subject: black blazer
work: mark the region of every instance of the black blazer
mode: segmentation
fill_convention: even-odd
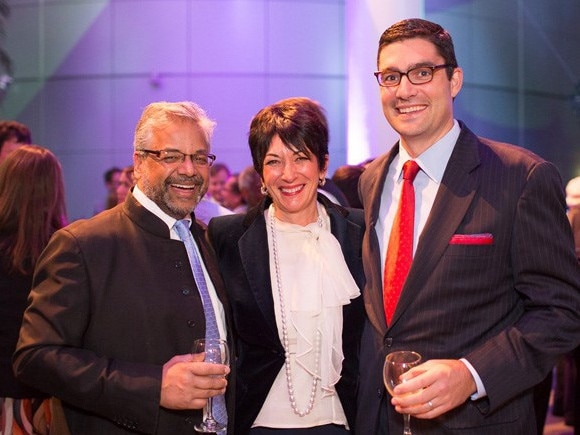
[[[266,224],[263,212],[272,200],[267,198],[245,215],[238,214],[213,218],[209,223],[208,235],[218,257],[219,266],[229,297],[233,312],[235,334],[237,341],[237,365],[235,435],[247,434],[261,409],[269,391],[284,362],[284,350],[277,330],[272,292]],[[345,356],[341,378],[336,388],[350,426],[353,429],[356,412],[356,393],[358,385],[358,355],[364,315],[362,295],[344,307],[343,351]],[[364,228],[362,210],[346,209],[331,202],[320,193],[317,200],[325,207],[331,222],[331,231],[339,242],[350,271],[360,289],[364,287],[364,275],[361,258],[361,245]]]
[[[90,219],[78,221],[55,233],[37,264],[29,306],[25,313],[15,358],[15,372],[19,379],[61,399],[71,433],[89,435],[138,433],[168,435],[193,433],[193,424],[201,419],[201,410],[176,411],[159,407],[162,365],[174,356],[190,353],[194,339],[205,336],[205,321],[202,304],[195,284],[184,243],[171,239],[167,225],[139,204],[130,193],[125,202]],[[225,310],[228,326],[230,321],[226,295],[211,248],[205,238],[204,229],[197,223],[192,226],[192,233],[199,245],[203,260]],[[229,390],[228,410],[233,410],[232,381]]]
[[[472,400],[434,420],[413,419],[413,432],[419,434],[468,434],[511,435],[536,433],[531,388],[545,378],[561,354],[574,348],[580,340],[580,273],[574,254],[570,226],[566,218],[562,183],[555,167],[527,150],[477,137],[461,123],[461,132],[445,171],[431,211],[419,240],[413,261],[391,324],[386,326],[382,305],[382,279],[378,238],[375,230],[383,187],[390,163],[398,151],[398,146],[374,161],[361,176],[359,192],[364,204],[367,229],[363,244],[363,256],[367,281],[364,297],[368,319],[363,336],[361,355],[361,377],[357,431],[367,434],[402,433],[402,416],[394,411],[383,384],[382,369],[385,353],[409,348],[418,351],[426,360],[466,358],[478,372],[486,389],[487,397],[476,401]],[[471,235],[489,232],[493,238],[493,244],[487,245],[449,243],[455,234]]]

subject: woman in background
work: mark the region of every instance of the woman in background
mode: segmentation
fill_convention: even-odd
[[[325,181],[328,165],[328,126],[322,108],[315,102],[306,98],[290,98],[264,108],[254,118],[250,126],[249,143],[255,169],[262,179],[262,192],[267,196],[247,213],[213,218],[208,226],[208,236],[215,249],[234,315],[237,357],[235,435],[290,434],[326,435],[347,434],[354,424],[358,375],[358,350],[365,315],[361,293],[364,283],[361,249],[364,227],[362,211],[344,208],[331,202],[317,190]]]
[[[1,419],[0,432],[4,435],[18,434],[47,433],[50,422],[49,402],[44,400],[46,396],[30,387],[19,382],[13,376],[11,361],[17,342],[23,313],[26,307],[36,261],[53,233],[66,224],[65,197],[61,166],[54,154],[47,149],[34,145],[23,145],[11,153],[0,165],[0,387]]]

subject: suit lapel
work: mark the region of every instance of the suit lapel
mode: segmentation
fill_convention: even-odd
[[[417,249],[406,281],[391,324],[395,323],[415,297],[418,291],[424,287],[429,277],[439,262],[451,238],[461,223],[474,197],[478,186],[477,167],[480,163],[477,137],[467,129],[463,128],[449,161],[431,211],[419,239]]]
[[[252,293],[256,303],[260,310],[271,333],[278,339],[278,332],[276,322],[272,292],[272,288],[270,276],[270,266],[266,224],[262,208],[260,208],[261,213],[257,214],[254,220],[251,221],[248,228],[238,242],[243,267]],[[256,320],[258,324],[263,323]]]
[[[364,256],[365,262],[364,266],[367,277],[366,289],[364,293],[365,309],[369,320],[376,330],[384,334],[387,328],[384,312],[381,256],[380,247],[376,230],[376,224],[378,220],[382,194],[383,189],[390,164],[398,152],[398,141],[389,152],[382,157],[380,157],[363,173],[362,177],[369,176],[364,184],[365,188],[360,190],[360,194],[364,204],[365,218],[367,226],[363,242],[365,249],[369,249]]]

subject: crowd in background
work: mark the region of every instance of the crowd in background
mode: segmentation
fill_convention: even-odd
[[[329,175],[328,126],[323,107],[306,97],[287,98],[261,109],[251,121],[248,143],[253,163],[238,173],[210,152],[214,123],[195,102],[152,103],[145,108],[135,130],[132,166],[109,168],[102,174],[107,196],[95,203],[95,217],[68,224],[62,170],[53,152],[32,142],[29,128],[15,121],[0,121],[0,366],[1,434],[185,433],[205,421],[219,434],[254,435],[300,433],[318,435],[401,433],[412,417],[418,434],[442,434],[451,426],[468,427],[478,434],[525,434],[543,430],[552,367],[556,367],[555,411],[580,431],[578,324],[579,280],[570,237],[571,226],[580,264],[580,176],[569,181],[564,192],[556,167],[522,148],[478,137],[453,115],[452,103],[464,83],[449,34],[436,23],[413,18],[394,24],[381,36],[376,77],[386,120],[401,136],[382,156],[354,165],[342,165]],[[426,357],[387,396],[383,381],[385,354],[411,346]],[[223,359],[213,364],[190,352],[193,338],[228,341],[231,369]],[[548,392],[533,387],[543,378]]]

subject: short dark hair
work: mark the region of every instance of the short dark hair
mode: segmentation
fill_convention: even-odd
[[[104,181],[105,183],[109,183],[112,182],[114,174],[123,172],[122,171],[122,169],[118,167],[112,167],[105,171],[105,172],[103,176],[104,177]]]
[[[448,31],[438,24],[427,20],[416,18],[412,18],[399,21],[386,29],[380,37],[377,55],[377,64],[378,66],[380,51],[386,46],[392,43],[413,38],[422,38],[434,44],[439,54],[444,58],[444,62],[450,66],[447,70],[447,75],[450,80],[454,69],[458,66],[453,43],[452,38]]]
[[[25,125],[19,122],[15,121],[0,121],[0,151],[6,141],[12,138],[16,138],[19,143],[27,144],[31,144],[31,134],[29,128]]]
[[[218,174],[218,173],[222,171],[226,171],[228,178],[231,174],[231,171],[227,165],[223,163],[218,162],[213,164],[210,168],[210,176],[214,176]]]
[[[251,123],[248,140],[255,170],[263,178],[263,162],[272,140],[277,134],[287,148],[293,148],[308,155],[315,155],[320,170],[325,169],[329,138],[328,125],[324,110],[320,104],[306,97],[295,97],[279,101],[262,109],[256,114]]]

